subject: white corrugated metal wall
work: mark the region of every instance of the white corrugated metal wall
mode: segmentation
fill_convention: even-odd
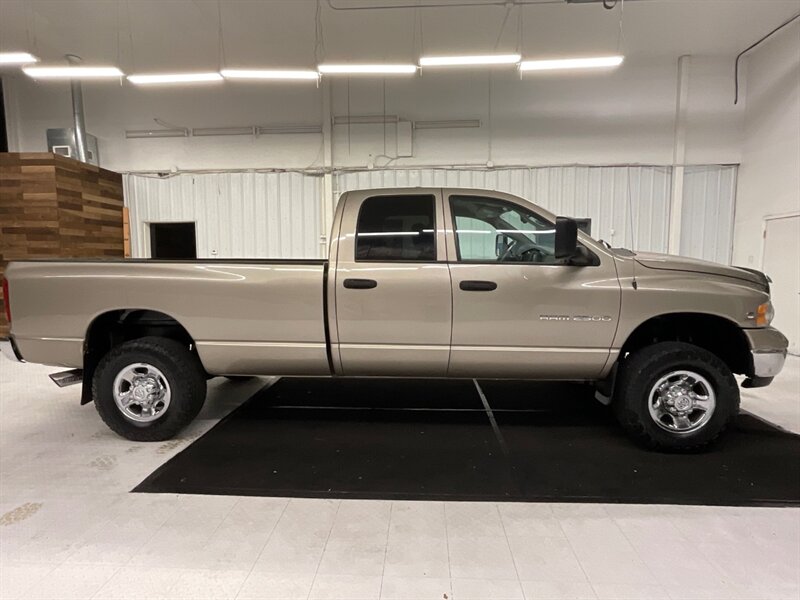
[[[130,209],[132,248],[135,257],[149,257],[149,222],[191,220],[197,223],[198,257],[312,258],[321,256],[321,177],[313,174],[232,172],[228,173],[182,174],[163,179],[130,174],[125,177],[126,201]],[[437,168],[342,171],[334,174],[335,195],[352,189],[395,187],[465,187],[504,191],[524,197],[558,214],[592,218],[592,236],[606,240],[613,245],[658,252],[667,252],[672,168],[667,166],[567,166],[486,170]],[[681,254],[726,263],[730,260],[736,167],[712,165],[685,168]]]
[[[655,166],[623,166],[617,167],[567,166],[485,170],[447,169],[388,170],[340,173],[337,177],[335,188],[339,193],[353,189],[410,186],[456,187],[478,188],[501,191],[521,196],[557,214],[592,218],[592,236],[609,241],[613,246],[632,247],[644,251],[666,252],[668,239],[669,209],[671,186],[671,167]],[[724,201],[734,202],[732,197]]]
[[[150,222],[191,221],[196,222],[197,252],[198,258],[242,258],[319,257],[321,253],[321,177],[291,172],[278,173],[230,172],[231,173],[180,174],[165,178],[129,174],[125,176],[125,200],[130,212],[132,256],[137,257],[150,257],[149,226]]]
[[[681,219],[681,237],[680,254],[727,264],[731,262],[737,169],[735,166],[697,166],[685,169],[684,182],[684,198]]]

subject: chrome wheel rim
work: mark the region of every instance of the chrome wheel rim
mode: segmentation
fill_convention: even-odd
[[[133,363],[123,368],[116,377],[113,384],[113,394],[116,405],[125,418],[138,423],[145,423],[154,421],[162,417],[168,409],[171,398],[171,392],[169,384],[165,376],[158,368],[146,363]]]
[[[648,405],[650,416],[659,427],[671,433],[684,434],[699,430],[707,424],[713,415],[716,405],[716,397],[713,387],[707,379],[696,372],[685,370],[675,370],[660,378],[651,389],[648,399]]]

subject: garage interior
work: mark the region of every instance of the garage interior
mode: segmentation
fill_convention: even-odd
[[[270,0],[1,0],[0,5],[0,73],[3,119],[0,138],[0,276],[8,261],[57,258],[162,260],[315,259],[327,258],[337,199],[348,191],[399,187],[474,188],[515,194],[559,215],[575,217],[592,237],[637,252],[667,253],[763,271],[770,277],[776,327],[790,340],[786,366],[770,387],[742,389],[741,411],[727,437],[702,454],[649,452],[630,443],[585,383],[268,377],[212,378],[202,414],[172,441],[133,443],[108,430],[91,406],[81,406],[81,386],[56,387],[47,376],[62,369],[0,358],[0,598],[18,598],[659,599],[800,599],[800,15],[797,0]],[[79,77],[41,71],[66,67],[99,71]],[[468,57],[456,66],[436,65],[436,57]],[[566,67],[543,61],[599,59]],[[336,72],[360,64],[362,73]],[[10,327],[1,316],[0,338]]]

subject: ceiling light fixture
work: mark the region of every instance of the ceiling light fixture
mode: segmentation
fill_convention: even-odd
[[[423,129],[437,129],[460,128],[477,128],[481,126],[481,121],[478,119],[456,119],[454,120],[440,120],[418,121],[414,121],[414,129],[418,130]]]
[[[345,116],[334,116],[333,121],[333,125],[351,125],[374,124],[381,124],[398,123],[400,119],[397,115],[349,115]]]
[[[167,138],[182,137],[189,137],[189,129],[175,128],[172,129],[140,130],[126,130],[125,135],[127,139]]]
[[[317,125],[290,124],[286,125],[268,125],[255,127],[258,134],[313,134],[322,133],[322,125]]]
[[[130,82],[137,85],[162,84],[185,83],[197,83],[216,82],[223,81],[222,75],[216,73],[183,73],[161,74],[141,74],[131,75],[127,77]]]
[[[26,52],[5,52],[0,54],[0,65],[16,65],[39,62],[37,58],[31,54]]]
[[[619,66],[624,60],[624,56],[606,56],[604,57],[574,58],[566,59],[537,60],[523,61],[520,64],[520,71],[533,71],[554,70],[575,69],[598,68],[606,68]]]
[[[56,67],[32,66],[21,69],[25,74],[35,79],[75,79],[98,78],[112,78],[124,76],[124,73],[115,67],[62,66]]]
[[[310,70],[284,70],[280,69],[270,70],[253,70],[231,69],[223,69],[220,74],[227,79],[275,80],[303,80],[316,81],[319,77],[319,72]]]
[[[417,71],[417,66],[409,64],[324,64],[318,66],[319,72],[324,75],[414,75]]]
[[[421,57],[419,63],[421,67],[469,66],[496,65],[508,65],[520,63],[521,57],[519,54],[496,54],[494,55],[451,56],[435,56]]]
[[[251,126],[249,127],[226,127],[204,128],[192,128],[192,136],[198,137],[209,136],[226,136],[249,135],[256,135],[256,128]]]

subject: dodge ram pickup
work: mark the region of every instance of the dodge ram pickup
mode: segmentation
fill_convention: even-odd
[[[168,440],[197,415],[205,400],[207,378],[224,375],[494,378],[588,381],[596,385],[598,399],[611,406],[624,429],[646,447],[668,450],[698,448],[716,439],[739,409],[739,389],[734,374],[744,375],[743,386],[765,386],[783,368],[788,340],[770,325],[773,314],[768,277],[760,272],[686,258],[614,249],[578,230],[576,220],[557,216],[523,199],[503,193],[468,189],[417,188],[352,191],[342,195],[334,216],[328,260],[66,260],[10,262],[4,283],[10,336],[2,342],[4,353],[18,360],[69,367],[73,371],[52,376],[57,383],[83,382],[82,404],[92,402],[109,428],[132,441]]]

